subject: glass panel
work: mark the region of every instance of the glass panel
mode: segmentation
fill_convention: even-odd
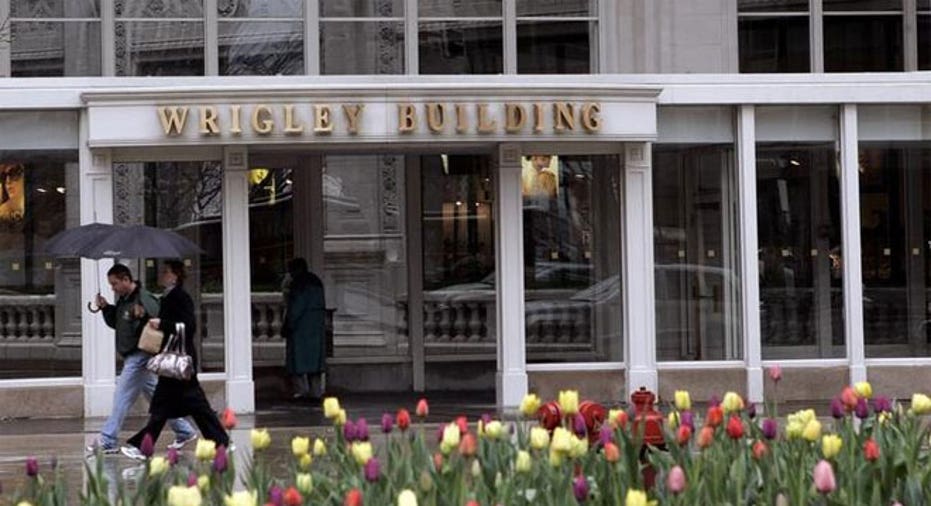
[[[840,196],[835,149],[833,143],[818,144],[760,143],[757,147],[757,191],[761,334],[764,359],[791,359],[845,357],[843,322],[843,291],[840,213]]]
[[[809,35],[809,18],[805,17],[781,17],[743,18],[738,19],[739,33],[739,69],[741,73],[773,73],[810,72]]]
[[[502,22],[449,21],[420,23],[419,46],[420,74],[498,74],[503,72],[503,53]]]
[[[733,145],[671,145],[655,144],[653,151],[653,196],[657,359],[661,361],[688,360],[733,360],[742,358],[742,342],[739,330],[740,319],[737,232],[737,195]]]
[[[517,26],[518,73],[527,74],[585,74],[597,72],[597,66],[593,61],[592,47],[597,47],[597,35],[595,22],[536,22],[520,21]]]
[[[860,188],[864,329],[867,357],[926,357],[931,355],[931,309],[928,304],[931,290],[931,194],[931,148],[927,142],[897,142],[883,143],[868,142],[860,144]]]
[[[281,290],[284,275],[287,271],[287,263],[294,255],[293,209],[294,211],[293,169],[274,166],[260,166],[254,165],[249,174],[249,199],[251,282],[254,302],[257,292],[262,295]]]
[[[100,17],[99,0],[12,0],[10,4],[12,18],[93,18]]]
[[[493,189],[489,157],[438,155],[422,157],[422,199],[424,338],[426,354],[443,354],[458,353],[481,354],[488,362],[489,373],[493,372],[496,358],[496,290],[493,205]]]
[[[296,75],[303,74],[303,22],[272,22],[249,21],[245,22],[219,22],[219,75]]]
[[[523,207],[526,341],[528,362],[588,362],[621,361],[623,356],[621,260],[621,179],[620,162],[616,156],[576,156],[535,155],[524,157],[522,179]]]
[[[407,331],[407,274],[404,189],[405,162],[402,156],[389,155],[329,156],[324,157],[323,189],[325,221],[324,254],[325,273],[323,277],[328,308],[334,308],[334,353],[338,356],[394,357],[410,355]],[[375,375],[367,377],[369,382],[364,389],[379,389]],[[394,377],[392,386],[403,389]]]
[[[0,379],[63,376],[81,377],[82,367],[82,335],[81,320],[85,313],[82,300],[80,262],[75,259],[57,259],[46,256],[42,253],[47,240],[70,224],[79,224],[78,155],[77,151],[0,151]]]
[[[435,0],[419,0],[418,7],[418,13],[420,17],[502,17],[502,0],[475,0],[468,2],[454,2]]]
[[[902,10],[902,0],[823,0],[823,8],[825,12],[838,11],[889,11]]]
[[[320,13],[322,17],[400,17],[404,16],[403,4],[404,0],[320,0]]]
[[[303,17],[303,0],[259,0],[248,2],[229,0],[218,0],[218,13],[221,18],[262,18],[277,17],[281,18],[288,17],[300,18]]]
[[[116,72],[117,76],[167,76],[204,75],[204,25],[198,22],[116,22]]]
[[[902,16],[824,16],[825,71],[834,72],[903,71]]]
[[[581,17],[598,16],[598,0],[517,0],[517,4],[516,8],[518,17],[529,16],[562,16]]]
[[[203,0],[168,1],[163,0],[114,0],[115,15],[119,17],[136,18],[204,18]]]
[[[931,11],[931,0],[918,0],[917,5],[917,9],[920,11]]]
[[[917,15],[918,37],[918,70],[931,70],[931,16],[927,15]]]
[[[404,72],[404,45],[403,24],[398,22],[321,22],[320,46],[321,46],[320,66],[322,74],[400,74]]]
[[[113,166],[114,207],[113,219],[116,224],[141,224],[175,231],[194,242],[203,250],[203,254],[184,259],[188,276],[183,286],[194,300],[197,317],[197,350],[202,371],[217,372],[224,370],[223,273],[222,220],[222,168],[219,162],[202,162],[136,163],[118,163]],[[143,281],[145,288],[157,294],[161,292],[157,279],[159,264],[157,259],[119,259]]]
[[[809,0],[738,0],[738,12],[807,12],[809,9]]]
[[[52,77],[97,76],[101,75],[101,46],[99,22],[11,22],[12,39],[11,46],[11,76],[16,77]]]

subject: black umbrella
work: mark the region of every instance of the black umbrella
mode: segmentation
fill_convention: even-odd
[[[86,247],[98,241],[106,235],[112,232],[117,225],[97,223],[92,223],[87,225],[66,229],[49,239],[44,246],[44,252],[48,255],[61,258],[69,257],[78,258],[82,256],[81,253]]]

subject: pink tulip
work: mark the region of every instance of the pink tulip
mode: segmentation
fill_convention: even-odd
[[[676,465],[668,473],[666,483],[667,489],[674,494],[678,495],[680,493],[686,488],[686,477],[684,471],[680,466]]]
[[[782,377],[782,373],[780,365],[772,365],[768,370],[769,376],[774,383],[778,383]]]
[[[821,459],[816,465],[813,472],[813,478],[815,487],[818,492],[824,494],[828,494],[835,490],[836,486],[834,473],[830,463],[828,461]]]

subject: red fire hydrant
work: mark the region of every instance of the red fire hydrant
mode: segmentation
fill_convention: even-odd
[[[642,435],[642,444],[640,452],[640,458],[642,463],[646,464],[646,455],[649,450],[648,446],[652,446],[661,449],[665,449],[665,440],[663,434],[662,425],[664,420],[662,414],[654,409],[655,395],[644,387],[631,394],[631,401],[634,405],[635,414],[632,426],[633,433]],[[654,487],[656,471],[652,466],[646,465],[643,470],[644,485],[647,489]]]

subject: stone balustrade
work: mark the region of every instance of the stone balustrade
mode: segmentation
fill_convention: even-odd
[[[0,300],[0,342],[42,342],[49,343],[54,342],[56,334],[55,323],[55,295],[1,295]]]

